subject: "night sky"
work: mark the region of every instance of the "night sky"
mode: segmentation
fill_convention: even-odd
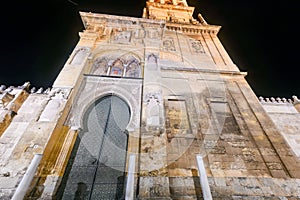
[[[289,98],[293,95],[300,96],[299,65],[297,61],[299,57],[300,33],[298,26],[300,14],[296,3],[279,2],[268,0],[264,1],[254,0],[188,0],[188,4],[195,7],[195,19],[199,11],[209,24],[221,25],[222,27],[219,33],[219,38],[232,59],[242,72],[248,72],[247,80],[257,96],[272,97],[284,97]],[[33,3],[27,1],[8,1],[6,6],[1,6],[1,42],[2,46],[0,55],[1,63],[0,84],[19,86],[29,80],[33,86],[46,88],[51,86],[79,39],[78,33],[84,29],[78,11],[88,11],[100,13],[137,17],[141,17],[146,0],[71,0],[46,0]]]

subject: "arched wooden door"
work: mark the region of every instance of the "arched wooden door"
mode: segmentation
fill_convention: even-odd
[[[125,130],[130,118],[130,110],[127,104],[123,100],[116,96],[107,96],[95,102],[95,104],[91,106],[84,116],[84,129],[80,132],[70,158],[65,175],[64,175],[61,186],[57,195],[64,199],[68,200],[75,199],[94,199],[104,200],[117,199],[122,199],[124,184],[124,175],[126,159],[126,155],[128,135],[126,134]]]

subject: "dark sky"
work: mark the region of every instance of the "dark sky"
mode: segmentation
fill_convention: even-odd
[[[291,98],[292,94],[300,96],[299,67],[298,59],[300,40],[300,32],[298,26],[300,15],[297,4],[280,1],[262,0],[188,0],[188,4],[195,7],[195,18],[199,11],[209,24],[221,25],[222,29],[219,34],[219,38],[227,51],[240,70],[248,72],[247,80],[257,96],[271,97],[269,96]],[[50,0],[33,2],[27,1],[10,1],[2,8],[0,13],[2,26],[1,35],[1,63],[0,84],[19,86],[29,80],[33,86],[46,88],[51,86],[62,67],[78,41],[78,33],[84,29],[80,19],[79,11],[89,11],[93,12],[136,17],[141,17],[146,0]]]

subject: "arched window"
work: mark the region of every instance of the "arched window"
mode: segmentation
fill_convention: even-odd
[[[137,78],[141,77],[141,69],[137,60],[134,60],[132,61],[128,64],[126,68],[126,72],[125,76],[128,77],[133,77]]]
[[[123,67],[123,63],[120,59],[116,59],[118,60],[115,60],[111,67],[110,71],[110,75],[113,76],[121,76],[123,75],[124,65]]]
[[[142,70],[140,66],[140,62],[135,56],[129,55],[120,56],[120,57],[115,56],[111,55],[109,55],[105,56],[99,57],[94,60],[93,65],[91,70],[91,74],[96,75],[108,76],[119,77],[129,77],[140,78],[142,73]]]
[[[97,58],[93,64],[92,74],[97,75],[107,75],[107,73],[109,69],[109,67],[107,59],[103,58]]]

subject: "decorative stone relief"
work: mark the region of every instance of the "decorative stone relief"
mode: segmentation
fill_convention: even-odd
[[[174,51],[172,52],[176,51],[176,48],[175,47],[174,40],[171,38],[166,38],[168,39],[164,39],[163,42],[163,50],[166,51]]]
[[[129,43],[131,38],[132,32],[130,31],[122,31],[114,30],[112,34],[112,41],[116,43]]]
[[[143,44],[148,41],[143,41],[144,38],[159,40],[163,32],[165,27],[165,23],[161,21],[154,21],[150,22],[144,19],[135,19],[127,17],[113,16],[102,15],[100,14],[96,16],[94,13],[84,13],[80,13],[80,14],[84,22],[87,26],[87,31],[80,34],[82,38],[90,40],[94,40],[97,38],[101,40],[109,37],[112,43],[128,44],[129,42],[135,44]]]
[[[158,93],[147,93],[144,98],[144,102],[146,102],[146,126],[149,127],[156,127],[160,126],[160,113],[161,95]]]
[[[104,25],[99,25],[101,26],[95,26],[93,27],[93,31],[97,32],[100,38],[101,37],[106,35],[106,29]]]
[[[201,43],[202,42],[193,39],[189,39],[189,43],[192,53],[196,54],[205,53],[205,52]]]
[[[146,31],[148,38],[152,39],[156,39],[159,38],[159,34],[160,35],[158,30],[154,29],[149,29]]]
[[[157,56],[152,53],[151,54],[147,56],[147,69],[152,70],[150,71],[154,71],[158,69],[158,56]]]
[[[108,95],[114,94],[125,100],[128,104],[132,113],[130,121],[128,125],[127,130],[131,132],[139,128],[140,124],[140,114],[139,110],[141,105],[141,88],[142,80],[136,79],[123,79],[111,77],[111,78],[96,76],[85,76],[83,87],[79,90],[81,95],[74,100],[73,107],[68,117],[67,124],[69,126],[79,127],[83,127],[82,121],[84,114],[89,107],[98,99]],[[99,83],[101,83],[101,87],[99,87]],[[136,91],[131,93],[130,91]]]
[[[136,29],[135,31],[134,29],[133,36],[136,40],[137,39],[145,38],[146,34],[145,30],[141,29]]]
[[[160,103],[162,102],[162,98],[160,93],[156,92],[158,93],[148,93],[144,95],[144,102],[148,103],[148,101],[149,103],[151,99],[154,99],[158,102],[156,103]]]

